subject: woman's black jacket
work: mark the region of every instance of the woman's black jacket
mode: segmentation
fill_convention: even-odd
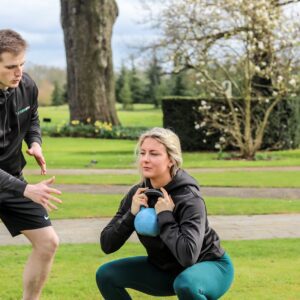
[[[187,174],[184,170],[180,169],[174,177],[171,182],[164,187],[171,196],[175,204],[174,212],[168,211],[163,211],[157,216],[160,229],[160,233],[158,237],[151,237],[138,235],[139,239],[144,246],[147,252],[149,261],[154,265],[160,269],[174,273],[178,273],[190,266],[201,261],[214,260],[222,256],[224,252],[220,245],[220,240],[217,234],[208,224],[206,208],[205,204],[200,194],[200,188],[194,178]],[[101,233],[100,242],[102,250],[106,253],[111,253],[117,250],[121,247],[134,231],[134,220],[135,216],[130,212],[132,197],[138,188],[146,186],[152,188],[148,180],[144,183],[133,186],[125,197],[124,197],[116,214]]]

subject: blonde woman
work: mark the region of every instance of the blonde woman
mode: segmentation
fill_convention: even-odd
[[[134,186],[123,199],[116,214],[102,232],[100,240],[101,246],[105,253],[111,253],[117,251],[126,241],[135,230],[134,221],[142,206],[149,207],[154,206],[160,233],[156,236],[137,235],[147,252],[147,256],[130,257],[113,261],[100,266],[96,275],[97,286],[105,300],[131,299],[125,288],[130,288],[154,296],[166,296],[177,295],[178,299],[218,299],[228,290],[233,280],[234,269],[231,260],[220,245],[220,240],[217,234],[208,224],[205,204],[201,196],[199,186],[193,178],[180,168],[182,164],[182,159],[180,143],[177,135],[170,130],[161,128],[154,128],[141,135],[137,145],[138,166],[142,176],[142,182]],[[158,189],[163,193],[163,197],[159,197],[156,203],[150,204],[146,191],[150,188]]]

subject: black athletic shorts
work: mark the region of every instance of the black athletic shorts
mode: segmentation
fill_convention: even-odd
[[[2,191],[0,188],[0,217],[12,236],[16,236],[20,234],[24,230],[38,229],[44,227],[51,226],[51,222],[46,209],[42,205],[38,204],[27,198],[17,195],[12,191]],[[21,175],[18,179],[25,181]]]

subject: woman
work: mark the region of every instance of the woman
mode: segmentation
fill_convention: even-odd
[[[130,288],[154,296],[166,296],[177,295],[178,299],[190,300],[195,299],[219,299],[229,288],[233,279],[233,266],[229,257],[221,247],[218,235],[208,224],[205,204],[200,194],[200,187],[193,178],[180,168],[182,161],[180,142],[176,134],[167,129],[159,128],[154,128],[141,135],[137,145],[138,164],[143,179],[141,183],[134,186],[123,199],[116,214],[102,232],[100,240],[102,249],[105,253],[111,253],[119,249],[131,235],[134,230],[134,220],[141,206],[149,206],[148,199],[145,192],[148,188],[160,189],[164,196],[159,197],[154,207],[156,212],[160,231],[158,236],[152,237],[138,234],[139,239],[147,251],[147,256],[132,257],[116,260],[103,265],[98,270],[96,276],[98,287],[105,300],[131,299],[125,288]]]

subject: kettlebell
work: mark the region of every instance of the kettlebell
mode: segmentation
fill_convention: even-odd
[[[140,210],[136,216],[134,221],[134,225],[136,232],[140,234],[140,235],[156,237],[159,233],[159,225],[158,225],[156,212],[154,208],[146,208],[145,206],[141,206]],[[148,203],[153,203],[153,200],[157,201],[158,197],[163,197],[163,193],[159,190],[155,189],[148,189],[144,192],[148,198]]]

